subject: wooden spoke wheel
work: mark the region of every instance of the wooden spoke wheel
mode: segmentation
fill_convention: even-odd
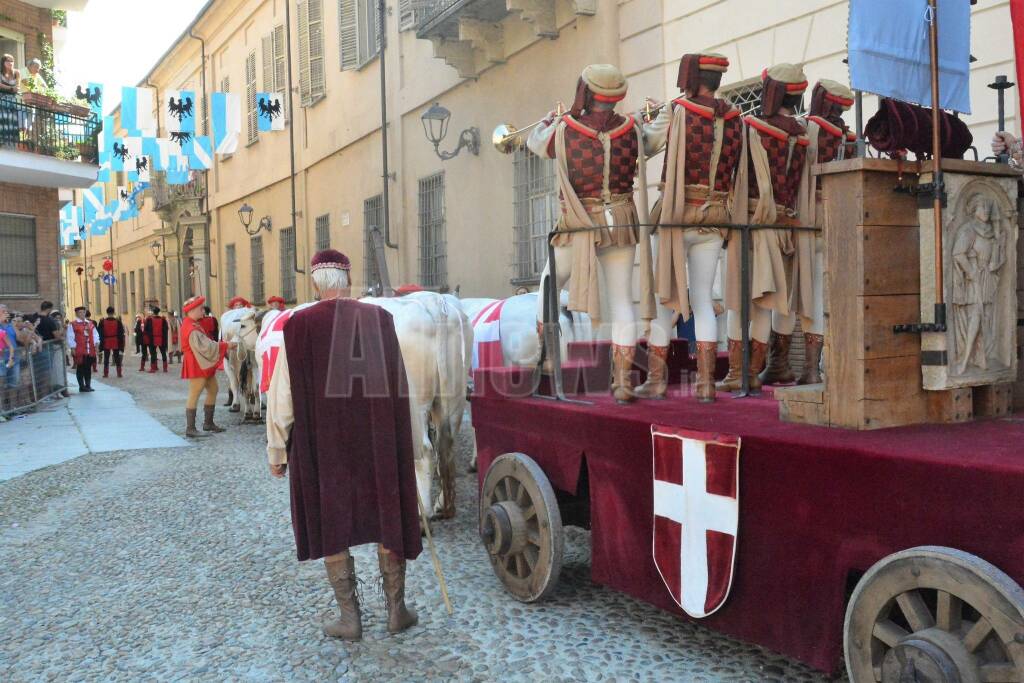
[[[494,571],[509,592],[518,600],[529,603],[543,599],[552,591],[558,580],[563,556],[563,534],[561,517],[554,492],[546,476],[534,460],[520,452],[501,455],[492,463],[486,474],[480,498],[480,534]]]
[[[943,547],[918,547],[891,555],[874,565],[857,584],[847,609],[844,631],[845,658],[852,683],[976,683],[987,682],[1024,683],[1024,590],[998,568],[968,553]]]

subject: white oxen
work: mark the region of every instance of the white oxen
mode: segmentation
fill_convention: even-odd
[[[472,328],[456,297],[428,292],[418,292],[397,298],[365,298],[360,301],[381,307],[392,315],[408,379],[418,493],[426,508],[431,509],[433,472],[438,471],[442,491],[432,509],[436,517],[451,518],[455,513],[455,440],[460,430],[467,405],[466,382],[472,351]]]
[[[226,354],[224,368],[227,375],[232,398],[230,412],[240,412],[244,408],[244,420],[261,420],[261,406],[258,389],[259,373],[254,355],[261,315],[253,306],[228,310],[220,317],[220,336],[222,341],[237,342],[237,347]]]
[[[499,317],[499,333],[504,364],[510,366],[534,367],[538,363],[541,351],[540,342],[537,331],[537,292],[518,295],[505,299]],[[565,307],[568,302],[568,293],[563,290],[559,315],[561,332],[560,339],[561,355],[564,360],[567,356],[567,347],[570,342],[593,340],[589,316],[577,313],[570,315]],[[498,300],[481,298],[467,298],[460,301],[461,306],[471,322],[475,323],[479,313]]]

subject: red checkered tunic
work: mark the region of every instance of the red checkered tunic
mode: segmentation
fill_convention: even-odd
[[[686,137],[685,184],[707,186],[710,176],[710,160],[714,145],[715,113],[724,111],[725,120],[722,147],[717,168],[714,191],[731,192],[734,176],[742,151],[743,135],[743,125],[739,110],[732,108],[723,100],[707,97],[677,98],[672,104],[673,109],[680,106],[686,107]],[[666,157],[662,173],[662,183],[666,178],[668,161]],[[670,145],[671,131],[666,143]]]
[[[809,116],[807,120],[817,122],[820,127],[818,137],[818,152],[817,163],[827,163],[838,158],[840,149],[848,137],[846,127],[817,116]]]
[[[611,139],[611,160],[609,174],[609,193],[614,194],[631,194],[633,190],[639,152],[634,119],[599,112],[585,114],[576,119],[568,115],[564,117],[565,125],[565,146],[566,160],[570,181],[579,198],[602,198],[604,171],[604,148],[598,134],[606,131]]]
[[[801,174],[806,160],[806,148],[808,143],[803,126],[790,116],[776,115],[766,120],[748,116],[745,121],[758,132],[762,144],[767,152],[775,203],[790,209],[795,209]],[[759,198],[759,193],[755,177],[753,158],[749,160],[750,172],[749,194],[751,198]],[[795,139],[788,167],[786,166],[790,148],[790,140]]]

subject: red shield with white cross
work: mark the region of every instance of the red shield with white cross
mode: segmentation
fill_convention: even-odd
[[[738,527],[739,437],[652,425],[654,515],[653,556],[660,575],[676,603],[689,615],[696,618],[706,617],[720,608],[726,600],[732,583]]]

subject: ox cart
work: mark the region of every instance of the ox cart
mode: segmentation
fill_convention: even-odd
[[[495,574],[514,597],[527,603],[545,598],[558,582],[565,524],[591,530],[591,580],[730,636],[767,647],[830,673],[845,666],[852,681],[991,681],[1024,682],[1024,412],[1024,386],[1012,361],[990,386],[952,381],[927,391],[922,383],[953,364],[935,365],[945,331],[905,324],[929,306],[931,217],[908,189],[929,179],[930,165],[855,158],[818,167],[826,203],[837,209],[825,233],[828,320],[825,385],[784,388],[737,400],[721,393],[714,404],[697,403],[686,382],[695,365],[683,341],[671,348],[669,398],[618,406],[607,393],[610,348],[598,342],[571,344],[557,383],[523,367],[481,368],[475,373],[472,409],[478,449],[480,531]],[[997,165],[948,160],[952,207],[981,192],[1001,198],[1005,220],[1017,223],[1015,177]],[[734,450],[734,465],[714,472],[708,450],[702,467],[691,471],[686,440]],[[1022,341],[1015,315],[1005,314],[1000,338],[1020,357]],[[1003,305],[1015,312],[1020,273],[1006,269]],[[681,492],[679,511],[665,510],[658,496],[673,484]],[[732,527],[716,526],[716,506],[732,506]],[[1021,255],[1014,226],[1005,228],[1007,251]],[[672,461],[664,461],[665,439],[682,438]],[[687,605],[686,591],[693,591],[708,604]],[[640,353],[634,370],[638,382],[645,362]],[[951,221],[967,220],[954,207]],[[570,400],[549,400],[562,391]],[[675,553],[675,567],[663,560]]]

